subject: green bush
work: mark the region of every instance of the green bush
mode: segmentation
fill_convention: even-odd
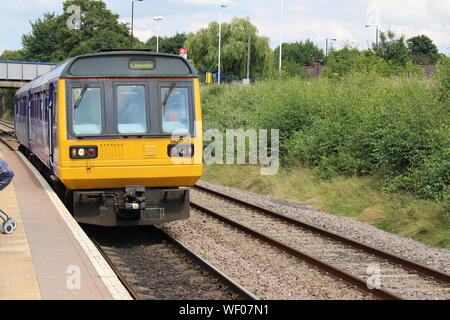
[[[381,177],[385,190],[411,193],[420,198],[444,201],[449,198],[450,170],[449,158],[450,142],[450,117],[448,108],[437,91],[443,93],[448,85],[448,76],[441,75],[435,88],[423,77],[398,76],[383,78],[377,72],[370,71],[359,73],[351,73],[338,79],[298,79],[261,81],[251,86],[236,85],[206,88],[203,95],[205,128],[217,128],[222,130],[230,128],[280,129],[282,164],[286,166],[308,166],[314,168],[318,176],[327,179],[339,174],[354,175],[376,175]]]
[[[435,79],[436,79],[438,83],[437,88],[437,94],[439,98],[444,104],[446,106],[447,110],[450,109],[450,57],[442,56],[437,66],[437,71],[435,75]]]

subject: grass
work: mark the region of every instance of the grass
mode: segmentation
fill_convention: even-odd
[[[429,245],[440,248],[450,249],[450,227],[444,207],[438,202],[426,200],[419,200],[410,195],[381,192],[379,187],[380,179],[376,177],[338,176],[328,181],[318,178],[311,169],[299,168],[281,169],[277,176],[260,176],[259,166],[238,166],[212,165],[205,168],[204,180],[209,181],[282,199],[310,204],[314,209],[324,211],[334,215],[343,216],[369,224],[383,230],[414,239]]]

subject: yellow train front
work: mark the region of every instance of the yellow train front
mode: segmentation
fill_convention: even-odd
[[[106,51],[77,57],[67,60],[50,72],[20,89],[16,95],[16,113],[15,118],[16,134],[23,151],[36,160],[58,188],[64,192],[64,199],[78,222],[106,226],[159,224],[189,217],[189,189],[202,175],[202,125],[199,81],[194,69],[186,60],[179,56],[127,50],[123,51]]]

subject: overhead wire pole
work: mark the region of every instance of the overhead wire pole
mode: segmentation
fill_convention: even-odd
[[[282,66],[282,53],[283,39],[283,35],[284,11],[284,0],[281,0],[281,18],[280,39],[279,58],[279,71],[281,74]]]
[[[328,62],[329,46],[329,41],[337,41],[337,39],[328,39],[327,37],[326,42],[326,62]]]
[[[154,21],[156,21],[157,25],[157,53],[159,53],[159,46],[160,30],[160,23],[163,19],[163,17],[161,16],[156,16],[154,17]]]
[[[131,29],[131,47],[133,47],[134,43],[134,3],[137,2],[141,2],[145,0],[132,0],[132,12]]]
[[[221,82],[221,39],[222,21],[222,8],[226,8],[228,6],[225,4],[220,4],[219,13],[219,39],[218,58],[218,84],[222,83]]]
[[[250,71],[251,55],[251,34],[249,31],[248,40],[248,49],[247,66],[247,79],[250,79]]]
[[[379,43],[379,25],[370,25],[366,25],[366,28],[374,27],[375,26],[376,28],[376,47],[378,47]]]

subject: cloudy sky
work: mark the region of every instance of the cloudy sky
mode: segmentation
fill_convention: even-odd
[[[379,24],[382,30],[391,30],[409,37],[420,34],[426,34],[434,40],[441,52],[450,54],[450,0],[406,0],[402,1],[388,0],[284,0],[284,40],[290,42],[311,39],[324,49],[326,38],[337,38],[336,47],[348,42],[366,49],[375,39],[375,29],[365,28],[365,24]],[[135,4],[135,35],[144,41],[156,33],[156,26],[153,16],[163,16],[161,35],[171,35],[178,31],[183,32],[194,32],[219,18],[219,0],[146,0]],[[21,47],[20,39],[22,34],[30,32],[31,28],[29,22],[41,17],[44,12],[52,12],[61,13],[63,0],[16,0],[12,1],[0,1],[0,51],[7,49],[17,49]],[[280,42],[281,18],[281,0],[262,1],[258,0],[222,0],[229,5],[223,12],[223,22],[229,21],[234,17],[248,17],[259,29],[261,35],[270,37],[272,47],[276,47]],[[131,0],[105,0],[107,8],[120,15],[121,22],[131,22]]]

